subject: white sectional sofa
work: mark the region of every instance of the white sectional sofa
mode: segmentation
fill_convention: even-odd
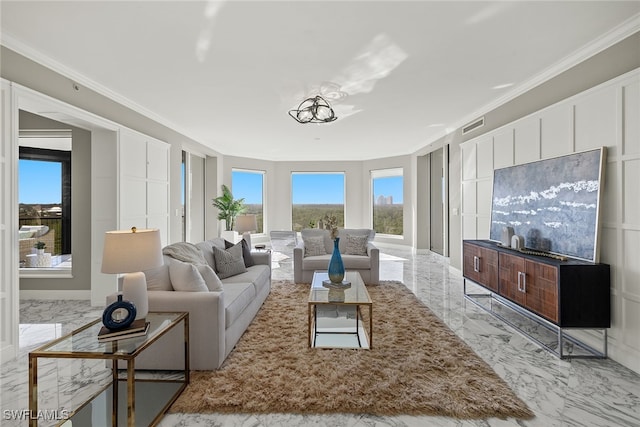
[[[180,269],[184,270],[184,262],[168,256],[164,255],[165,262],[162,267],[146,271],[150,311],[170,311],[189,312],[190,338],[190,369],[195,370],[214,370],[219,368],[230,353],[269,295],[271,284],[271,252],[250,252],[254,265],[246,267],[246,271],[224,278],[218,279],[218,275],[224,277],[215,266],[214,247],[225,250],[225,242],[221,237],[196,244],[201,251],[209,267],[218,273],[215,278],[206,274],[201,274],[207,288],[197,291],[188,275],[175,273]],[[136,358],[136,369],[171,370],[178,370],[184,367],[183,341],[181,328],[175,328]],[[117,294],[108,296],[108,303],[115,301]],[[198,266],[197,270],[202,272],[203,266]],[[212,291],[221,285],[221,289]]]
[[[366,284],[379,284],[379,250],[373,243],[376,231],[369,229],[340,229],[338,235],[339,239],[339,248],[346,271],[358,271]],[[333,251],[333,242],[327,229],[302,229],[301,237],[294,249],[294,283],[311,283],[314,271],[321,270],[327,270]],[[312,252],[305,246],[305,242],[309,243],[320,236],[324,244],[323,253]],[[364,238],[364,242],[361,251],[349,251],[348,246],[350,236]]]

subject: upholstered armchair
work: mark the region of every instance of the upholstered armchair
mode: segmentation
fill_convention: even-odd
[[[358,271],[366,284],[379,284],[379,249],[372,243],[376,232],[370,229],[340,229],[338,236],[340,238],[339,245],[340,252],[346,271]],[[303,229],[301,233],[301,238],[294,248],[294,283],[311,283],[314,271],[327,270],[333,249],[333,244],[328,230],[322,229]],[[313,249],[309,246],[311,242],[316,243],[321,240],[324,245],[313,244]],[[355,242],[362,243],[361,247],[357,244],[348,244]],[[308,245],[305,246],[305,239]]]

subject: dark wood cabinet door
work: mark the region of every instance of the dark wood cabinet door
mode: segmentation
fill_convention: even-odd
[[[514,256],[504,253],[499,253],[499,293],[503,296],[519,304],[524,306],[526,299],[526,294],[523,286],[526,279],[525,261],[522,257]]]
[[[497,251],[465,243],[463,246],[463,272],[464,276],[475,282],[484,286],[496,292],[498,291],[498,255]]]
[[[557,268],[553,266],[536,262],[530,260],[526,260],[526,299],[525,306],[532,311],[555,323],[559,322],[558,305],[558,283]]]

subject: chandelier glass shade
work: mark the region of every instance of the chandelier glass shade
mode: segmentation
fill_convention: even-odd
[[[300,123],[324,123],[331,122],[337,119],[333,109],[325,99],[319,95],[305,99],[298,107],[297,109],[291,109],[288,114]]]

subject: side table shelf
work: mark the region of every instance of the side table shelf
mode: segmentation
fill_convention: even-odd
[[[79,407],[69,414],[69,418],[57,425],[63,426],[72,425],[90,426],[97,422],[101,426],[128,426],[145,425],[154,426],[160,421],[164,413],[186,387],[189,382],[189,313],[165,312],[150,312],[146,319],[151,323],[147,336],[118,340],[104,343],[97,340],[98,331],[102,325],[100,318],[29,353],[29,409],[31,414],[38,414],[38,359],[47,358],[70,359],[93,359],[112,360],[112,379]],[[169,378],[143,378],[135,373],[135,358],[161,337],[181,323],[183,324],[184,342],[184,372]],[[118,371],[118,361],[126,361],[126,370],[123,376]],[[31,417],[29,426],[37,426],[38,421],[37,417]]]

